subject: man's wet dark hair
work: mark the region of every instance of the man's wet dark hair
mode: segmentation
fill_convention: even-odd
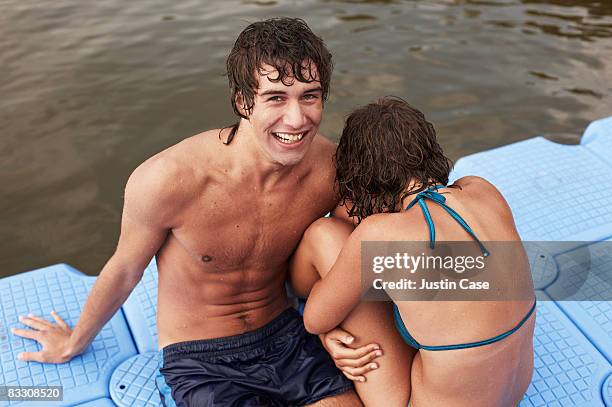
[[[242,108],[249,114],[254,105],[254,99],[259,85],[256,72],[261,72],[263,64],[267,64],[275,68],[279,74],[275,77],[267,77],[273,82],[281,82],[286,85],[290,85],[295,78],[301,82],[309,83],[315,81],[314,68],[316,67],[322,90],[322,101],[326,100],[329,92],[331,75],[333,67],[332,58],[322,39],[314,34],[302,19],[282,17],[270,19],[253,23],[246,27],[239,35],[226,61],[226,67],[230,90],[230,100],[235,113],[242,118],[249,119],[246,115],[242,114],[236,105],[236,97],[240,94],[242,98]],[[239,122],[231,127],[231,131],[225,143],[229,144],[235,135]]]
[[[369,215],[386,212],[397,212],[398,206],[407,196],[418,193],[435,184],[447,184],[452,163],[444,154],[436,139],[436,135],[433,125],[425,119],[425,115],[400,98],[392,97],[385,97],[356,110],[348,116],[336,152],[337,173],[336,178],[340,196],[349,209],[349,214],[360,222]],[[413,188],[406,192],[407,187]]]

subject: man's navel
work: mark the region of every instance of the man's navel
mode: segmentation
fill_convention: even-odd
[[[249,331],[252,330],[252,324],[249,317],[248,313],[242,313],[238,315],[237,316],[238,321],[239,320],[243,327],[245,331]]]

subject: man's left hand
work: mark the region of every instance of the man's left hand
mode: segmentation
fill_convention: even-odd
[[[349,333],[339,328],[337,328],[327,333],[319,336],[323,345],[333,359],[335,364],[343,373],[348,378],[353,381],[366,382],[366,376],[364,375],[370,371],[378,368],[378,364],[372,361],[383,354],[378,344],[370,344],[354,349],[350,347],[355,338]]]

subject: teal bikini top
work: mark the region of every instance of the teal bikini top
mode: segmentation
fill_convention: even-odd
[[[432,186],[417,194],[413,201],[405,208],[408,210],[418,203],[421,208],[429,228],[430,242],[430,247],[435,249],[435,227],[430,213],[425,200],[429,200],[439,205],[456,220],[477,243],[485,257],[489,256],[489,252],[462,217],[445,203],[446,198],[436,190],[446,187],[442,185]],[[536,300],[533,305],[522,320],[513,328],[503,333],[492,338],[480,341],[453,345],[433,346],[423,345],[417,342],[409,332],[404,324],[397,306],[393,303],[393,308],[395,324],[403,339],[411,346],[417,349],[422,349],[432,351],[437,351],[463,349],[481,346],[493,343],[501,340],[507,337],[519,329],[529,318],[534,311],[536,306]]]
[[[484,256],[486,257],[490,254],[485,247],[462,217],[445,203],[446,199],[443,195],[436,191],[447,186],[437,185],[430,187],[416,195],[415,199],[406,207],[405,212],[418,203],[422,210],[429,228],[430,242],[430,246],[433,250],[435,247],[435,227],[425,200],[428,199],[438,204],[456,220],[470,235],[478,244]]]

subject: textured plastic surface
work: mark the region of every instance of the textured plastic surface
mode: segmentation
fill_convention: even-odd
[[[592,122],[586,129],[581,140],[581,144],[605,161],[612,164],[612,116],[610,117]]]
[[[77,405],[80,407],[116,407],[116,404],[113,403],[111,399],[107,398],[102,398],[104,399],[98,399],[85,403]]]
[[[155,384],[155,377],[157,373],[159,365],[159,352],[148,352],[130,358],[121,364],[112,375],[110,383],[110,391],[112,399],[118,406],[151,407],[161,406],[161,402],[159,394]]]
[[[18,316],[31,313],[50,319],[49,314],[53,309],[72,326],[76,324],[89,290],[95,279],[84,275],[64,263],[1,279],[0,287],[0,386],[62,385],[64,389],[63,402],[43,402],[44,405],[64,405],[81,403],[93,399],[108,397],[108,381],[115,367],[122,361],[136,353],[135,347],[121,311],[116,314],[95,339],[86,352],[67,363],[58,365],[33,362],[23,362],[15,359],[17,354],[24,351],[37,351],[41,348],[35,341],[18,337],[8,331],[13,327],[25,327],[18,322]],[[16,402],[0,401],[0,406],[15,405],[28,405],[41,406],[41,402]]]
[[[156,259],[154,257],[145,270],[141,280],[126,301],[123,306],[124,313],[132,332],[139,353],[154,352],[158,350],[158,343],[156,319],[158,274],[157,271]]]
[[[551,285],[545,291],[573,321],[593,343],[606,358],[612,362],[612,300],[612,242],[606,241],[593,243],[556,256],[555,258],[559,271],[558,279]]]
[[[538,292],[538,300],[537,315],[534,342],[535,358],[534,362],[535,367],[532,381],[520,406],[524,407],[545,406],[555,406],[562,407],[569,406],[582,407],[603,406],[600,388],[601,384],[605,378],[612,370],[610,364],[580,332],[572,322],[563,313],[543,292]]]
[[[530,242],[524,245],[528,257],[532,272],[534,288],[537,290],[541,290],[552,284],[557,277],[558,273],[557,264],[555,261],[554,256],[550,251],[549,245],[540,245],[535,242]]]
[[[612,164],[601,157],[612,157],[612,143],[610,139],[611,118],[592,123],[588,139],[580,145],[560,145],[538,137],[468,156],[458,160],[451,176],[452,180],[468,175],[479,175],[489,180],[502,192],[512,209],[520,235],[524,240],[537,241],[559,240],[592,241],[602,240],[612,233],[612,194],[606,192],[612,188]]]
[[[608,376],[602,387],[602,396],[604,400],[606,407],[612,407],[612,374]]]

